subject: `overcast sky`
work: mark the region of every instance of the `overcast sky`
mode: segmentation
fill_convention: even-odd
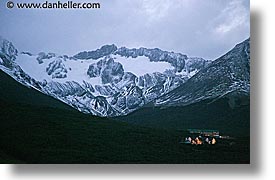
[[[81,9],[75,10],[37,10],[7,9],[6,4],[7,0],[0,0],[0,36],[12,41],[15,46],[21,51],[29,51],[35,53],[42,51],[73,55],[79,51],[96,49],[106,44],[116,44],[117,46],[136,47],[146,47],[150,48],[157,47],[164,50],[179,52],[192,56],[202,57],[208,59],[213,59],[218,57],[232,48],[235,44],[244,40],[250,36],[250,17],[249,0],[90,0],[90,2],[101,2],[101,8],[86,10]],[[40,0],[14,0],[14,2],[45,2]],[[73,2],[89,2],[89,0],[76,0]],[[55,1],[49,0],[50,3]]]

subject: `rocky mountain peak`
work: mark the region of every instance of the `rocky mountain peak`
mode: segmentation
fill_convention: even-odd
[[[200,101],[206,99],[220,98],[229,94],[236,94],[232,92],[238,92],[237,94],[243,94],[248,95],[250,91],[250,43],[249,39],[248,39],[237,45],[230,51],[216,60],[211,63],[205,68],[200,71],[191,78],[188,81],[172,91],[168,93],[157,99],[156,98],[155,104],[158,106],[171,106],[186,105]]]
[[[4,64],[3,65],[10,68],[12,63],[16,58],[18,53],[17,49],[14,47],[12,43],[5,39],[3,39],[0,35],[0,57],[2,60],[1,59],[0,64]]]

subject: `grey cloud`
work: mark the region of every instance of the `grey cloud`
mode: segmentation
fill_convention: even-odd
[[[190,56],[197,56],[212,59],[221,55],[230,49],[237,43],[249,37],[249,1],[245,0],[233,0],[229,1],[209,0],[175,0],[171,1],[165,0],[101,0],[101,9],[87,10],[29,10],[9,9],[5,8],[6,1],[0,1],[0,18],[1,22],[0,31],[0,35],[10,40],[21,50],[28,50],[35,53],[42,51],[48,51],[71,55],[83,50],[88,50],[95,49],[105,44],[115,44],[119,46],[136,47],[156,47],[166,50],[185,53]],[[34,0],[16,0],[14,2],[30,2]],[[230,14],[230,8],[235,11]],[[80,2],[85,2],[85,0],[76,0]],[[34,2],[44,2],[40,0]]]

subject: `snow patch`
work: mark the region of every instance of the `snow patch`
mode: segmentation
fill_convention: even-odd
[[[61,79],[57,81],[61,82],[70,81],[74,81],[80,83],[81,85],[83,81],[85,81],[93,85],[101,85],[101,78],[99,77],[91,78],[87,75],[87,71],[88,71],[90,65],[94,63],[97,63],[100,59],[98,60],[69,60],[63,61],[67,69],[67,78]]]
[[[139,56],[135,58],[128,57],[123,57],[119,55],[114,55],[113,57],[115,62],[118,62],[122,64],[125,72],[131,72],[137,76],[141,76],[146,74],[147,73],[159,72],[162,73],[166,70],[169,69],[173,69],[172,65],[170,63],[166,62],[151,62],[147,57],[143,56]]]
[[[65,78],[56,78],[53,80],[51,76],[47,74],[46,69],[50,63],[54,60],[53,58],[49,59],[43,59],[43,63],[39,64],[37,60],[36,61],[37,56],[31,56],[24,54],[20,54],[16,60],[17,63],[22,69],[25,72],[29,75],[36,80],[41,82],[44,80],[48,81],[53,81],[57,82],[64,83],[67,81],[74,81],[80,83],[78,84],[83,84],[83,80],[93,85],[101,85],[101,77],[91,78],[87,75],[87,71],[89,67],[89,65],[97,62],[101,59],[97,60],[73,60],[69,59],[65,60],[62,59],[62,62],[67,70],[67,77]]]
[[[40,64],[38,62],[36,58],[38,56],[31,56],[24,54],[19,54],[16,60],[16,63],[20,66],[22,70],[36,80],[39,81],[47,80],[47,81],[51,80],[51,77],[47,75],[46,70],[46,68],[51,61],[46,59],[45,58],[44,63]]]

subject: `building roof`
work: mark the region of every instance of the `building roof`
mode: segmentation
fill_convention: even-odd
[[[200,133],[204,133],[209,132],[207,133],[220,132],[217,130],[203,129],[186,129],[190,132],[191,131],[199,132]]]

